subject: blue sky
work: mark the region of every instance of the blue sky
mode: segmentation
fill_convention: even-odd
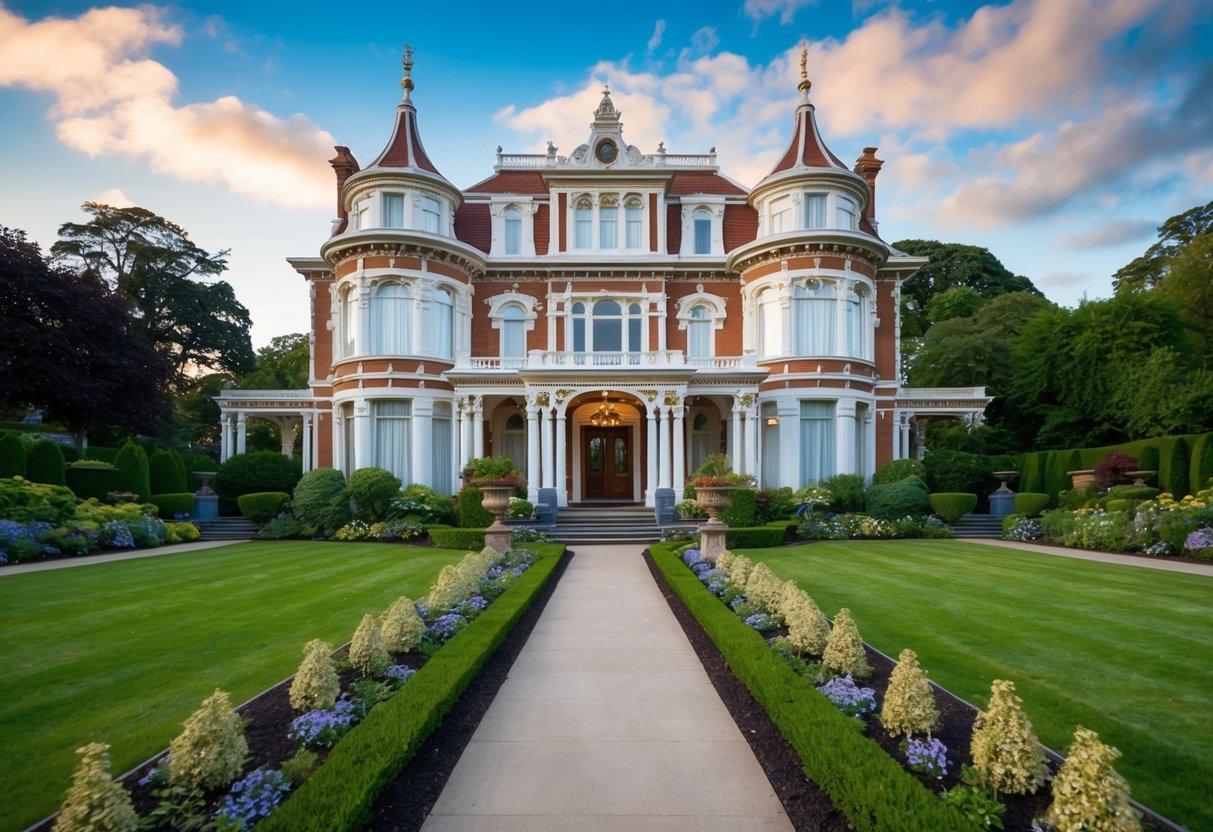
[[[271,2],[116,6],[0,1],[0,224],[22,228],[48,248],[60,222],[82,219],[78,204],[91,199],[139,204],[181,223],[204,249],[231,249],[229,279],[254,318],[254,344],[307,327],[307,290],[283,258],[314,254],[327,235],[336,197],[327,161],[333,144],[348,145],[364,164],[386,143],[399,95],[401,43],[416,47],[415,98],[427,151],[449,180],[464,188],[491,173],[495,148],[537,152],[550,138],[566,153],[583,140],[603,83],[611,83],[629,141],[648,153],[662,140],[671,151],[702,152],[715,146],[725,173],[750,186],[771,168],[789,140],[801,44],[807,44],[813,98],[826,142],[846,162],[873,144],[887,163],[878,181],[878,210],[886,240],[920,237],[982,245],[1063,305],[1111,294],[1110,274],[1149,246],[1164,219],[1213,198],[1213,4],[1205,0],[1016,0],[1004,3],[765,0],[661,4],[364,3],[349,7]]]

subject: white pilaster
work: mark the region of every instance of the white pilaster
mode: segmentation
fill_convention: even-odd
[[[650,404],[648,408],[647,431],[645,450],[645,456],[647,468],[647,491],[645,497],[645,504],[651,507],[655,505],[654,494],[659,485],[658,478],[658,461],[659,457],[658,446],[658,412],[655,405]]]
[[[483,419],[484,415],[483,402],[483,397],[477,396],[474,401],[472,414],[473,418],[473,449],[475,458],[481,458],[485,456],[484,445],[484,438]]]
[[[537,500],[541,481],[540,454],[540,441],[538,409],[530,398],[526,407],[527,429],[527,466],[528,500],[534,504]]]
[[[557,505],[562,507],[568,505],[566,449],[566,415],[562,408],[556,413],[555,422],[555,471],[558,502]]]
[[[854,401],[841,400],[837,403],[835,411],[836,431],[836,451],[835,472],[842,474],[858,473],[856,469],[856,410]]]
[[[663,406],[660,410],[658,430],[659,488],[671,488],[671,444],[670,440],[672,416],[669,408]]]
[[[410,453],[411,482],[432,486],[433,472],[432,458],[433,436],[433,400],[415,398],[412,402],[411,418]]]
[[[910,413],[902,413],[900,417],[900,435],[901,439],[900,446],[900,455],[896,458],[909,458],[911,449],[910,437],[911,423]]]
[[[901,416],[900,411],[894,410],[892,414],[891,458],[892,459],[897,459],[901,458],[901,429],[900,431]]]
[[[552,437],[552,415],[551,408],[546,406],[541,409],[542,424],[541,431],[542,465],[542,488],[555,488],[554,451]]]
[[[242,454],[246,452],[247,432],[247,419],[246,414],[238,411],[236,425],[236,454]]]
[[[351,473],[355,470],[372,466],[374,458],[372,439],[372,428],[369,402],[362,400],[354,401],[354,453],[355,459],[351,461],[350,466]]]
[[[220,462],[225,462],[231,455],[231,432],[229,414],[225,413],[221,413],[219,424],[220,426],[221,451]]]
[[[465,400],[458,409],[460,420],[460,459],[458,467],[462,470],[473,457],[473,426],[471,414],[468,409],[470,400]]]
[[[302,428],[301,432],[302,452],[302,471],[305,473],[312,470],[314,457],[313,440],[314,429],[313,428],[313,414],[309,412],[305,412],[302,416]]]
[[[685,448],[685,426],[684,409],[681,404],[673,408],[673,480],[672,485],[680,496],[686,479],[685,468],[686,461]]]
[[[357,291],[358,304],[356,311],[358,323],[355,335],[355,351],[357,356],[364,356],[369,354],[370,326],[370,287],[366,285],[365,279],[360,279]]]
[[[745,418],[744,428],[745,438],[745,448],[744,457],[746,465],[742,472],[752,474],[756,477],[756,481],[761,485],[761,457],[758,451],[759,432],[758,427],[759,420],[758,416],[759,408],[755,406],[744,410]],[[734,418],[738,418],[740,414],[736,413]]]
[[[734,396],[734,401],[730,423],[730,432],[728,440],[728,450],[733,462],[734,468],[738,473],[755,473],[752,458],[742,446],[742,432],[741,423],[742,411]]]

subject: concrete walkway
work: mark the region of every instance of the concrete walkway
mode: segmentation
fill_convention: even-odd
[[[1203,576],[1213,578],[1213,563],[1192,563],[1171,561],[1140,555],[1113,553],[1075,549],[1066,547],[1011,541],[973,538],[961,540],[963,542],[1000,547],[1097,562]]]
[[[793,828],[761,767],[721,701],[641,558],[642,546],[580,546],[506,680],[464,752],[424,826],[422,832],[553,832],[560,829],[581,832],[774,832]]]
[[[70,568],[74,567],[151,557],[216,548],[246,542],[241,540],[218,540],[176,544],[147,549],[119,552],[13,565],[0,568],[0,577]]]

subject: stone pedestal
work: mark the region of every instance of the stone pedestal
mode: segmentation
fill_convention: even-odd
[[[200,480],[201,486],[194,496],[190,521],[201,521],[218,519],[219,515],[217,494],[211,489],[209,483],[215,477],[215,472],[200,471],[202,472],[190,472]]]
[[[709,519],[699,527],[701,559],[714,563],[718,556],[726,551],[726,533],[729,526],[718,519],[718,512],[731,506],[731,494],[735,489],[731,487],[696,487],[696,502],[709,514]]]
[[[502,521],[509,504],[509,499],[514,489],[510,486],[480,486],[483,494],[482,506],[494,516],[494,521],[485,531],[485,545],[501,554],[507,553],[510,549],[512,544],[512,530]]]
[[[991,516],[1002,518],[1015,513],[1015,493],[1004,485],[997,490],[989,495],[989,512]]]

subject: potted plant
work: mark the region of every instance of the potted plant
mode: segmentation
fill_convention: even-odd
[[[697,504],[709,515],[710,521],[716,521],[718,512],[731,506],[731,493],[737,488],[750,488],[754,486],[754,476],[747,474],[740,474],[732,472],[732,462],[726,454],[714,454],[709,456],[691,478],[690,484],[695,490]]]
[[[520,473],[514,467],[513,459],[505,456],[479,458],[471,460],[460,473],[466,485],[478,488],[482,494],[481,506],[494,517],[494,521],[486,530],[486,544],[500,553],[509,550],[510,529],[502,521],[509,507],[510,497],[520,491],[525,495],[525,482]]]

